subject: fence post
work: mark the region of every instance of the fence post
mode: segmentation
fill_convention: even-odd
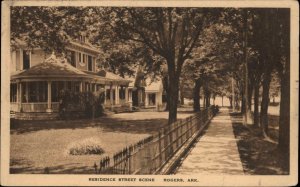
[[[96,175],[97,173],[97,165],[95,161],[93,168],[94,166],[95,172]]]
[[[162,163],[162,152],[161,141],[162,135],[161,137],[161,133],[159,130],[158,136],[159,150],[159,167]]]
[[[193,125],[192,116],[190,117],[190,121],[189,134],[189,139],[192,135],[192,129]]]
[[[178,130],[180,121],[179,121],[177,122],[176,123],[175,129],[176,141],[176,151],[178,149],[179,145],[179,140],[178,136],[179,138],[179,134]]]
[[[189,134],[189,118],[186,118],[186,126],[185,124],[186,128],[185,130],[186,136],[186,140],[188,140]]]
[[[169,145],[168,150],[169,148],[169,154],[172,155],[173,153],[173,131],[171,130],[173,130],[171,126],[173,125],[169,125],[168,138],[169,136]]]

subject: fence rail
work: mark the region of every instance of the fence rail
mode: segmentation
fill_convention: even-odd
[[[101,159],[99,163],[94,163],[95,173],[98,174],[153,174],[161,169],[164,165],[181,147],[188,140],[196,133],[200,130],[203,125],[212,118],[215,113],[215,109],[211,107],[185,119],[178,120],[172,124],[159,130],[157,133],[142,140],[133,145],[126,147],[117,153],[111,158],[107,157]]]

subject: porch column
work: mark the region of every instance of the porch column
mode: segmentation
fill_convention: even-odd
[[[145,93],[145,107],[148,107],[148,102],[149,104],[148,97],[149,96],[148,93]]]
[[[129,102],[129,98],[128,95],[129,97],[128,92],[128,87],[125,87],[125,101],[126,103]]]
[[[25,84],[25,92],[26,102],[29,102],[29,94],[28,91],[29,93],[28,83],[27,81]]]
[[[128,98],[129,102],[130,110],[132,107],[132,89],[131,89],[128,94],[129,94],[129,100]]]
[[[21,112],[22,112],[22,86],[21,82],[18,82],[17,85],[17,103],[19,104],[18,111]]]
[[[120,86],[116,85],[115,90],[115,104],[119,104],[119,87]]]
[[[97,92],[97,84],[95,82],[94,87],[94,92]]]
[[[132,102],[132,88],[129,92],[129,102]]]
[[[19,84],[21,83],[17,82],[17,94],[16,92],[17,96],[16,101],[18,103],[20,103],[20,88]]]
[[[104,101],[104,105],[106,105],[107,95],[106,91],[107,93],[106,88],[106,86],[104,86],[104,98],[105,96]]]
[[[46,111],[46,112],[50,112],[48,113],[52,112],[52,107],[51,106],[52,102],[51,99],[52,101],[51,92],[51,83],[53,82],[49,81],[48,82],[48,105]]]
[[[112,85],[110,85],[110,101],[112,107],[113,105],[113,94]]]
[[[80,81],[79,90],[81,93],[83,90],[83,85],[82,81]]]

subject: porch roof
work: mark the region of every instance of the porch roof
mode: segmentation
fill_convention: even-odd
[[[30,68],[26,70],[24,70],[12,75],[11,78],[12,80],[17,79],[28,78],[26,79],[45,78],[43,79],[52,78],[91,78],[95,78],[76,68],[71,65],[64,59],[57,59],[53,53],[50,57],[43,62],[33,66]],[[101,81],[105,81],[107,79],[99,77],[100,80],[101,78]]]
[[[123,78],[120,76],[110,72],[103,70],[99,70],[101,71],[95,72],[84,71],[85,73],[96,76],[105,78],[106,79],[110,81],[113,81],[123,83],[129,83],[133,81],[128,79]]]

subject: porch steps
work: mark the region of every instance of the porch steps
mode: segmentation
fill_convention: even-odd
[[[108,110],[106,110],[102,113],[106,116],[109,116],[115,114],[115,112]]]
[[[150,112],[157,111],[156,107],[149,107],[147,108],[140,108],[139,111],[146,112]]]
[[[15,118],[16,114],[15,115],[15,111],[10,111],[10,118]]]

